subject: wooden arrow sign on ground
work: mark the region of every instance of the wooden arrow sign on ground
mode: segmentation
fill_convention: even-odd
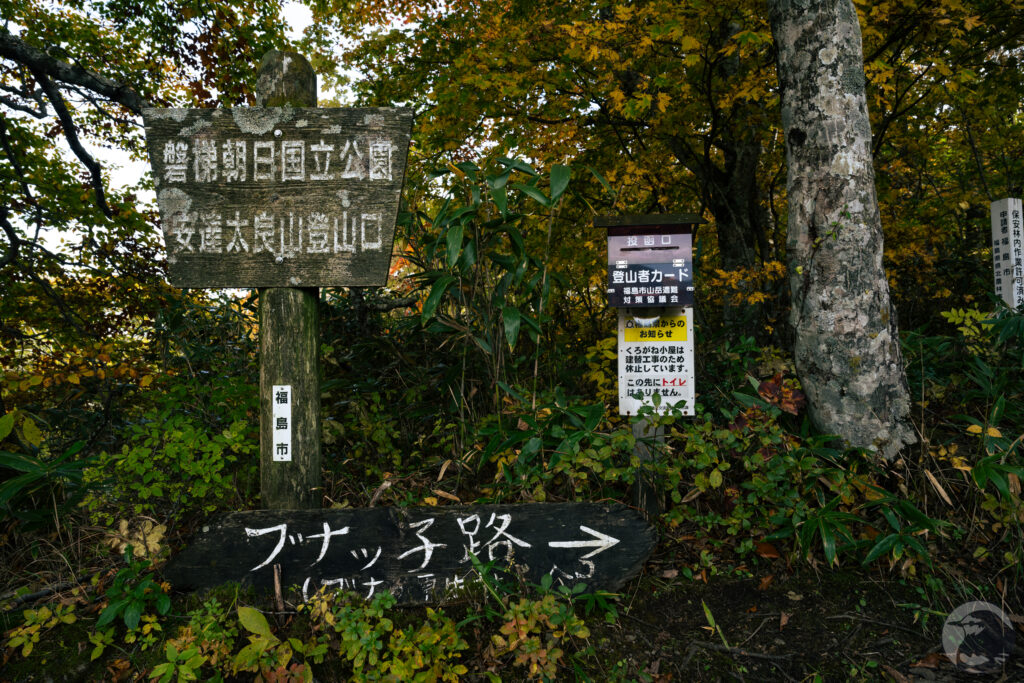
[[[442,602],[448,594],[477,579],[470,553],[483,563],[503,567],[510,565],[529,582],[538,583],[546,573],[563,585],[586,584],[589,590],[615,590],[638,572],[656,544],[655,532],[636,511],[618,504],[561,503],[544,504],[284,511],[259,510],[229,513],[206,525],[193,543],[169,562],[163,573],[177,590],[205,589],[232,581],[273,591],[273,565],[281,565],[281,584],[295,603],[306,599],[322,587],[355,591],[367,597],[388,590],[403,604]]]

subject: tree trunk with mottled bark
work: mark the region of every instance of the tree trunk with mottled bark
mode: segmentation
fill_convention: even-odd
[[[874,182],[860,27],[852,0],[774,0],[771,4],[771,29],[776,47],[782,98],[782,121],[787,144],[788,251],[796,368],[809,402],[810,415],[817,429],[840,436],[847,444],[872,449],[889,461],[916,437],[909,423],[910,402],[897,329],[883,265],[883,240]]]

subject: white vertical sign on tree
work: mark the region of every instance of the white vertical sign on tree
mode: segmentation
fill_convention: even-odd
[[[1022,200],[1018,198],[1007,198],[991,203],[992,250],[995,292],[1010,308],[1020,308],[1024,303],[1024,272],[1022,242]]]
[[[292,389],[292,385],[273,385],[271,398],[272,404],[273,458],[274,462],[292,462],[292,456]]]

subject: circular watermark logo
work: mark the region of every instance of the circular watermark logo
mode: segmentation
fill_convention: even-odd
[[[942,631],[942,640],[945,653],[957,668],[968,673],[993,673],[1002,670],[1012,651],[1015,639],[1013,623],[998,606],[982,601],[974,601],[958,606],[945,620]]]

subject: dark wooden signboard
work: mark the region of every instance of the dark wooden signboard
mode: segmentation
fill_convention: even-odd
[[[259,510],[229,513],[206,526],[191,545],[171,560],[162,572],[177,590],[196,590],[233,582],[272,591],[275,563],[281,567],[281,584],[294,602],[304,601],[322,587],[354,591],[368,598],[388,590],[403,604],[442,602],[446,596],[475,580],[471,552],[483,563],[512,568],[536,584],[546,573],[563,585],[585,584],[592,590],[615,590],[638,572],[656,543],[655,532],[636,511],[618,504],[582,503],[284,511]]]
[[[411,132],[412,110],[399,108],[348,108],[255,107],[226,109],[145,109],[143,114],[157,198],[167,248],[170,284],[185,288],[224,287],[263,287],[383,286],[386,282]]]

